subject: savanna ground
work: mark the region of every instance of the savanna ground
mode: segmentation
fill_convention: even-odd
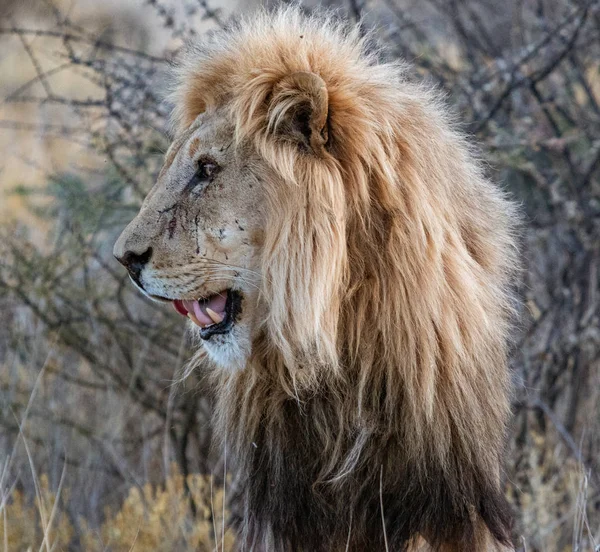
[[[179,382],[189,351],[180,318],[171,310],[149,303],[137,294],[111,256],[112,244],[152,184],[169,141],[167,125],[169,106],[162,100],[170,61],[188,38],[224,24],[232,12],[250,8],[249,4],[164,0],[109,2],[42,0],[28,1],[0,1],[0,452],[0,546],[1,550],[172,551],[231,549],[233,538],[226,530],[227,465],[223,453],[209,449],[211,400],[199,373]],[[514,415],[507,446],[506,489],[516,512],[515,536],[521,551],[600,550],[600,0],[370,0],[328,2],[387,45],[387,57],[411,61],[410,76],[427,79],[443,89],[467,132],[481,145],[491,177],[503,184],[522,206],[524,215],[521,323],[515,333],[512,361],[515,382]]]

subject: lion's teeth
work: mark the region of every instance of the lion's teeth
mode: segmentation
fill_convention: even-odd
[[[215,324],[217,324],[223,321],[224,317],[207,307],[206,312],[211,319]]]

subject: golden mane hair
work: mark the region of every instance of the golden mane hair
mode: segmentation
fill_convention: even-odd
[[[402,63],[380,63],[379,53],[358,31],[328,16],[305,17],[296,7],[252,16],[210,36],[188,50],[176,71],[174,128],[181,133],[202,113],[224,108],[232,120],[237,143],[251,143],[276,176],[264,182],[268,203],[261,286],[267,313],[247,367],[235,373],[220,371],[216,378],[218,436],[234,458],[236,485],[232,498],[241,542],[250,550],[342,550],[374,550],[385,541],[391,550],[409,549],[421,537],[439,550],[495,550],[510,543],[510,514],[500,487],[500,469],[510,390],[506,356],[513,301],[511,285],[517,258],[514,234],[515,209],[502,192],[486,179],[479,161],[462,134],[456,131],[438,94],[429,87],[409,81]],[[300,148],[289,120],[299,121],[311,137],[309,145]]]

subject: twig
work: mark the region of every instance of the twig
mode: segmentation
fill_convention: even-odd
[[[79,36],[68,32],[36,29],[12,28],[0,28],[0,35],[5,34],[15,34],[21,36],[41,36],[52,37],[73,42],[77,42],[81,43],[90,44],[98,48],[105,49],[130,55],[140,58],[159,63],[169,63],[168,59],[151,55],[141,51],[113,44],[102,40]]]

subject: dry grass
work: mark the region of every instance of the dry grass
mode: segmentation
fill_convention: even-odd
[[[230,531],[223,531],[223,506],[224,494],[222,488],[213,489],[211,478],[197,474],[190,475],[186,478],[189,494],[185,489],[183,476],[174,470],[162,485],[145,484],[141,489],[132,487],[120,507],[114,511],[108,506],[104,512],[104,521],[99,528],[93,527],[83,517],[72,521],[64,505],[71,499],[69,489],[61,489],[52,493],[47,475],[43,474],[35,481],[38,494],[33,502],[26,497],[22,491],[13,489],[0,512],[0,541],[6,550],[24,551],[29,550],[66,550],[71,549],[99,552],[109,550],[115,552],[146,551],[169,552],[176,550],[193,550],[197,552],[229,551],[233,550],[234,539]]]

